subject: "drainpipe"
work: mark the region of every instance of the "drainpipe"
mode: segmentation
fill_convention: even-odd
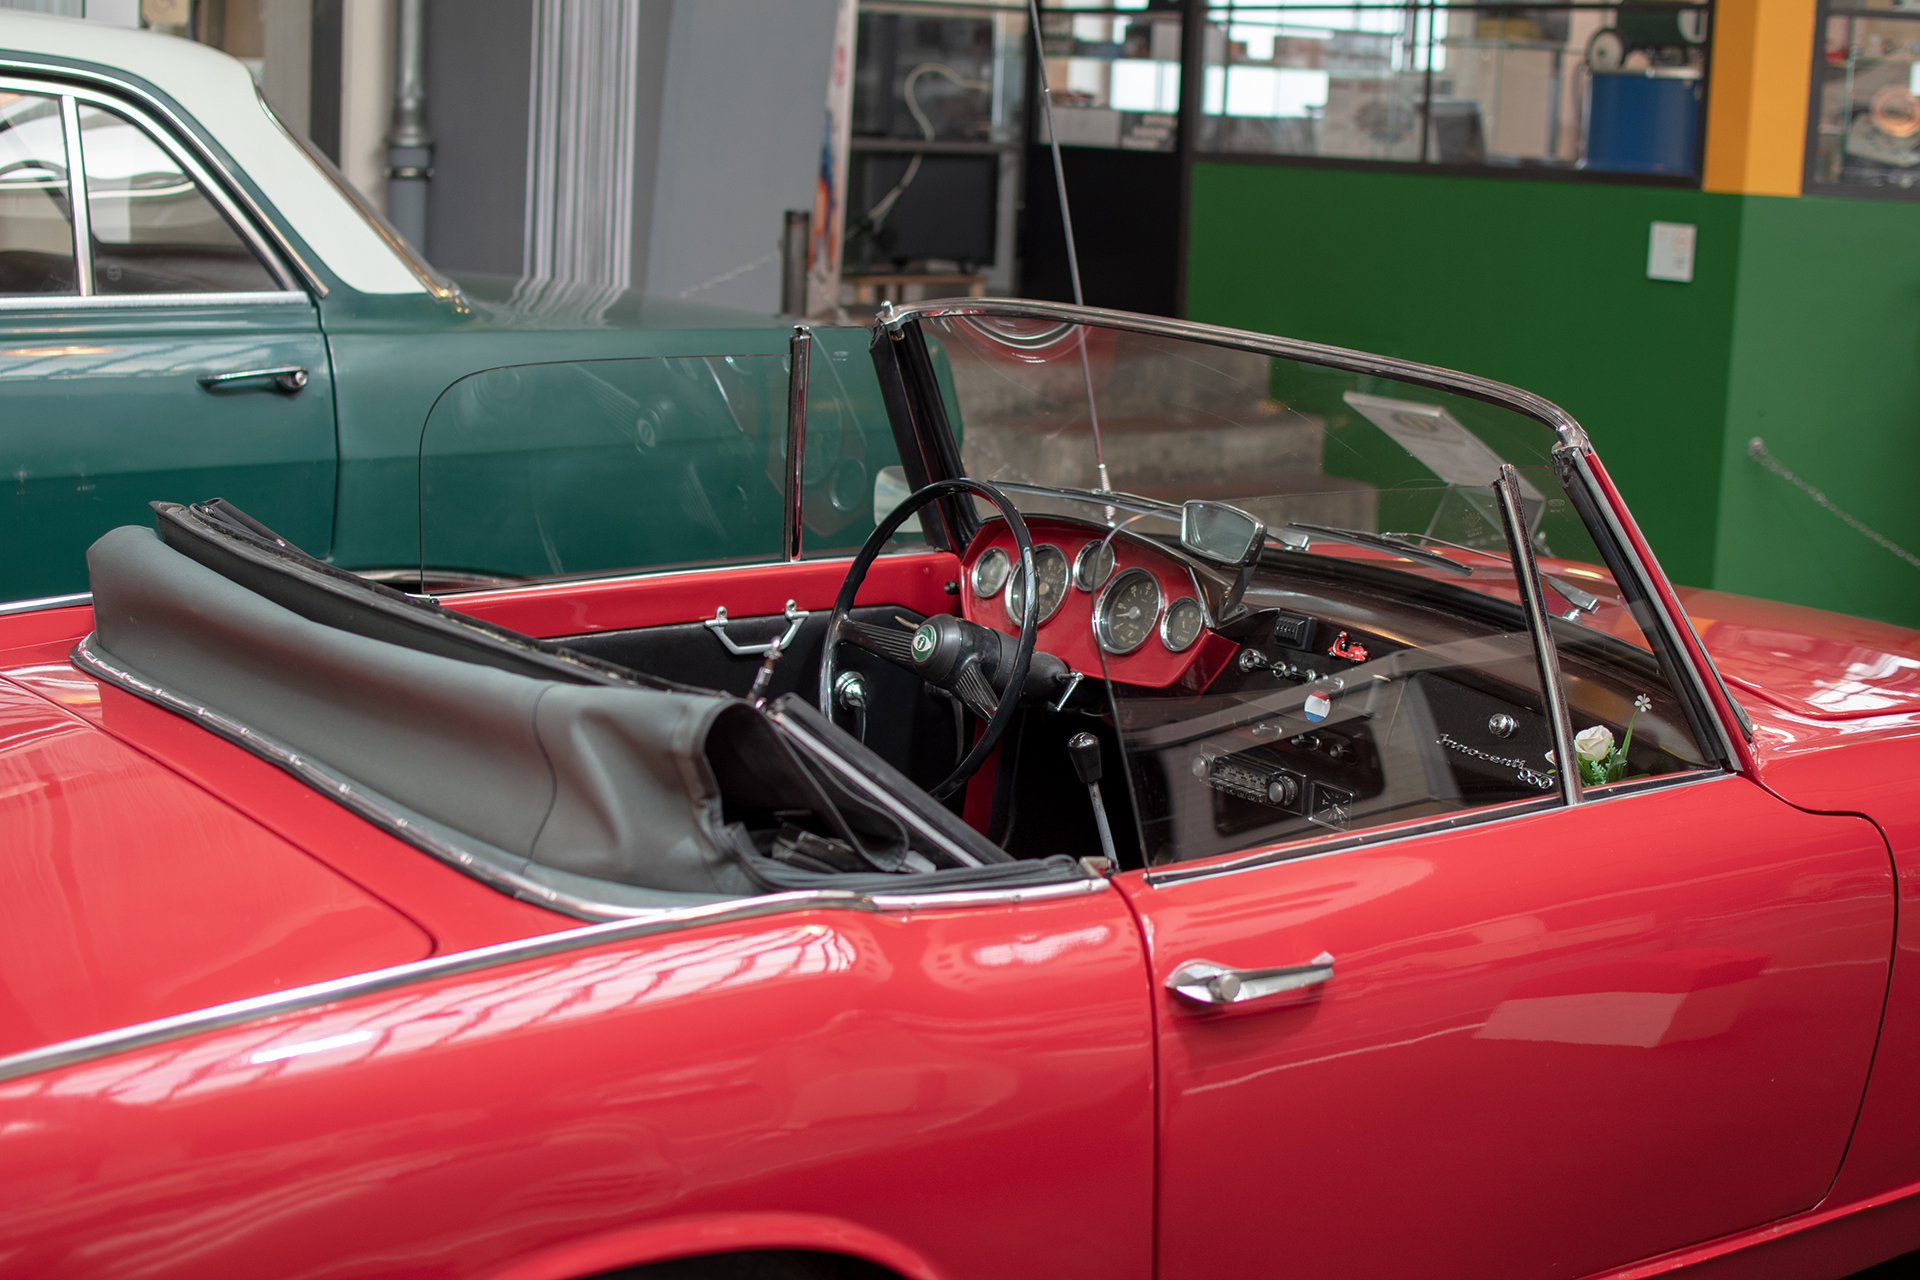
[[[423,257],[427,255],[428,182],[432,175],[433,140],[426,127],[424,79],[424,0],[398,0],[395,78],[391,127],[387,140],[388,217],[390,222]]]

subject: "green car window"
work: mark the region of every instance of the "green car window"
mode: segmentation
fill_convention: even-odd
[[[54,98],[0,91],[0,295],[72,294],[76,292],[72,228],[68,208],[67,159],[59,101]]]
[[[95,293],[104,294],[276,291],[280,286],[197,183],[162,146],[125,116],[93,104],[79,103]]]

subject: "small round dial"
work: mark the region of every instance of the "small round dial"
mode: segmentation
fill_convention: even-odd
[[[1059,609],[1066,595],[1069,565],[1064,554],[1057,546],[1041,545],[1034,548],[1034,563],[1037,592],[1035,604],[1035,625],[1048,621]],[[1025,606],[1024,575],[1015,567],[1010,574],[1005,590],[1005,606],[1010,620],[1017,626],[1021,622]]]
[[[976,561],[971,574],[971,584],[975,594],[984,599],[996,595],[1005,584],[1011,567],[1011,560],[1005,549],[995,546],[987,549]]]
[[[1160,624],[1160,637],[1164,647],[1173,652],[1185,651],[1198,639],[1204,628],[1204,618],[1198,602],[1192,597],[1183,597],[1169,606]]]
[[[1145,569],[1135,568],[1121,573],[1102,592],[1095,605],[1094,624],[1097,642],[1108,652],[1119,654],[1130,653],[1143,645],[1152,634],[1160,613],[1161,596],[1158,581]]]
[[[1116,563],[1113,547],[1106,539],[1087,542],[1075,556],[1072,568],[1072,584],[1082,591],[1093,592],[1103,585],[1112,574]]]

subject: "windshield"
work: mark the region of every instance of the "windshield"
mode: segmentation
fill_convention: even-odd
[[[967,315],[923,321],[943,374],[950,415],[957,420],[968,475],[1006,485],[1114,491],[1176,506],[1191,498],[1226,501],[1265,521],[1277,541],[1300,543],[1290,524],[1401,534],[1506,554],[1490,485],[1503,460],[1520,470],[1530,532],[1539,554],[1595,563],[1600,557],[1550,471],[1556,432],[1535,418],[1454,393],[1269,354],[1152,334],[1019,318]],[[1058,509],[1057,501],[1032,492],[1016,499],[1034,510]]]
[[[981,313],[918,316],[967,475],[1004,486],[1032,527],[1046,592],[1038,646],[1103,679],[1109,724],[1128,762],[1133,829],[1150,864],[1513,803],[1551,801],[1557,790],[1551,723],[1493,483],[1506,463],[1518,472],[1522,531],[1538,559],[1575,730],[1602,730],[1621,754],[1581,780],[1595,786],[1700,767],[1701,758],[1682,700],[1552,465],[1560,434],[1543,418],[1456,389],[1470,380],[1436,370],[1430,383],[1367,372],[1382,362],[1329,350],[1321,362],[1282,355],[1222,330],[1218,341],[1064,319]],[[1267,535],[1250,566],[1211,559],[1182,544],[1182,503],[1225,502],[1265,523]],[[1000,528],[984,509],[966,581],[995,585],[1001,560],[970,572]],[[1011,628],[1006,601],[965,601],[984,621]]]

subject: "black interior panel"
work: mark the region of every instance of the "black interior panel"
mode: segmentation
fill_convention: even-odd
[[[841,645],[839,668],[860,672],[867,681],[869,697],[865,744],[924,789],[942,782],[959,758],[955,713],[951,701],[934,693],[916,676],[852,645]],[[745,697],[749,692],[763,657],[731,654],[712,628],[698,622],[578,635],[559,640],[569,649],[648,674]],[[776,665],[766,696],[769,701],[785,693],[797,693],[811,704],[815,699],[828,610],[815,610],[802,623],[797,637]],[[784,633],[791,624],[784,614],[730,619],[725,631],[739,645],[758,645]],[[853,618],[869,626],[912,630],[925,616],[903,606],[856,607]],[[835,720],[850,731],[858,730],[854,718],[842,712]]]

